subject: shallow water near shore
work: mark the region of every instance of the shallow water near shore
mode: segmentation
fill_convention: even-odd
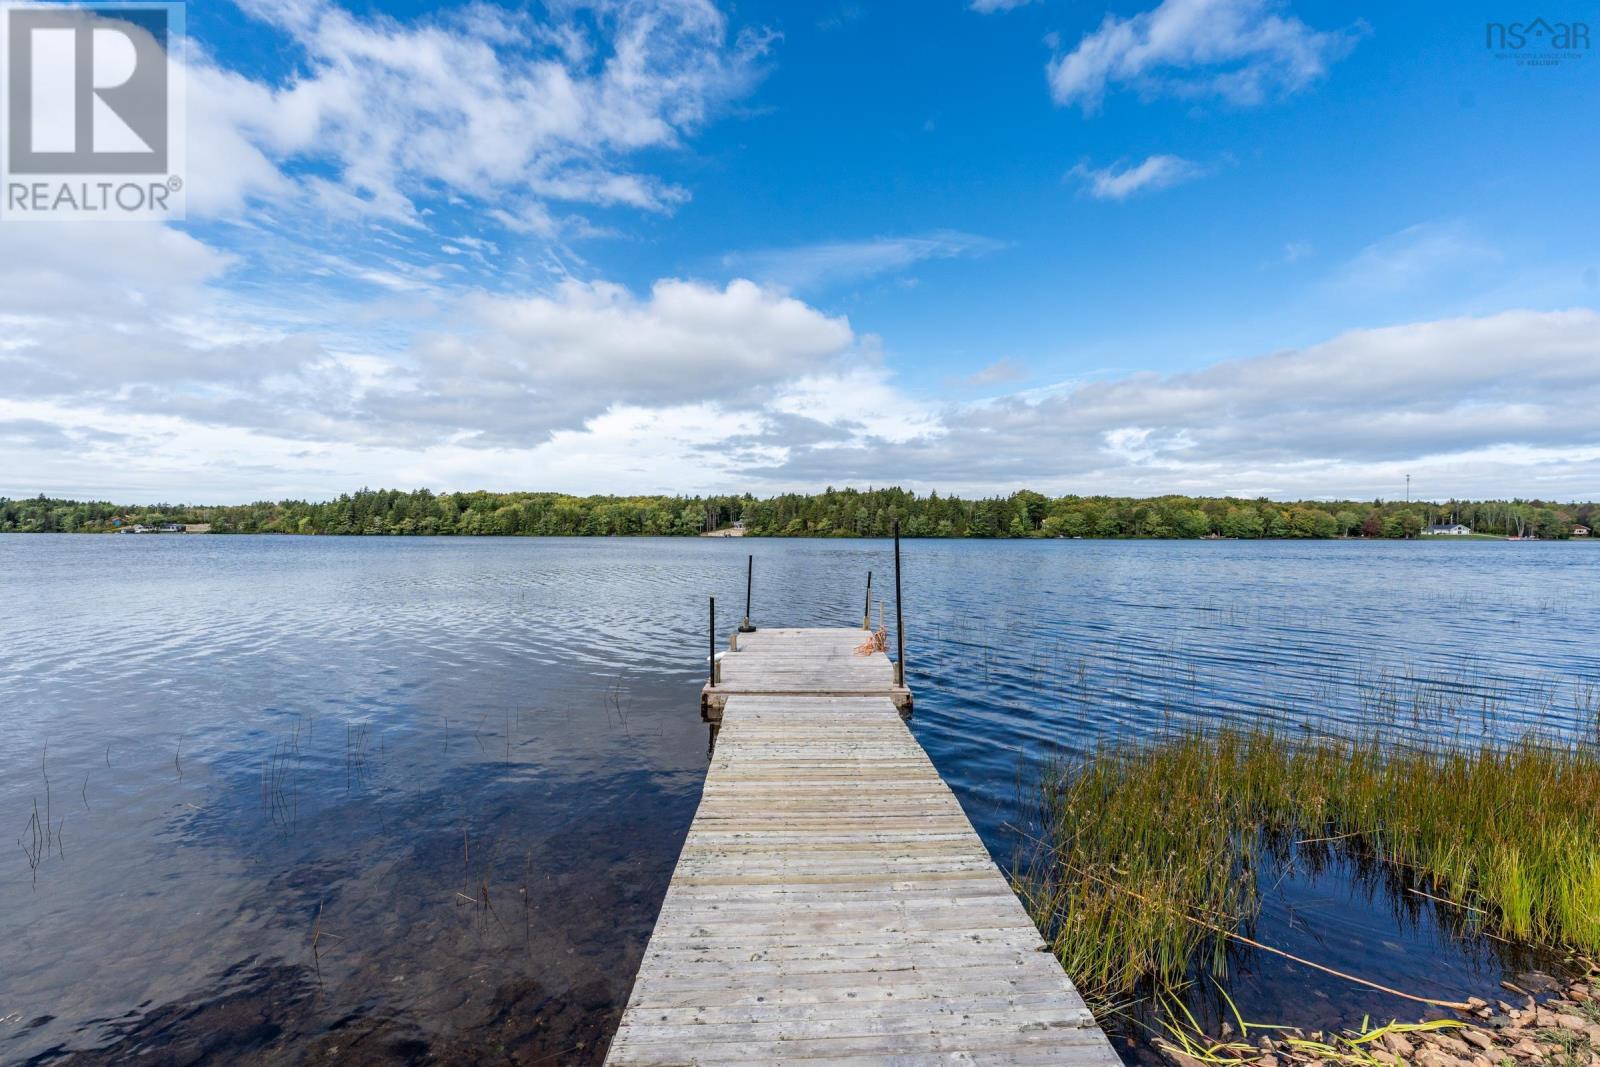
[[[0,583],[11,615],[0,651],[0,872],[0,1062],[284,1062],[338,1055],[353,1062],[598,1062],[615,1026],[700,793],[709,739],[696,707],[705,661],[705,595],[717,595],[725,635],[742,611],[745,554],[756,554],[755,622],[777,625],[858,624],[867,569],[889,588],[891,546],[877,541],[10,536],[0,537]],[[905,542],[908,675],[918,701],[912,727],[998,859],[1009,866],[1032,767],[1109,735],[1145,735],[1195,722],[1269,722],[1284,730],[1468,739],[1536,730],[1592,737],[1600,726],[1600,544],[1285,542]],[[1399,900],[1345,864],[1291,870],[1269,902],[1256,936],[1295,954],[1425,996],[1490,995],[1506,974],[1553,963],[1547,955],[1460,935],[1442,908]],[[1426,1015],[1415,1006],[1261,955],[1241,959],[1232,991],[1247,1019],[1316,1027]]]

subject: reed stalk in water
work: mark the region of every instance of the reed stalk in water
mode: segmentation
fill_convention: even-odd
[[[1175,989],[1197,970],[1224,973],[1229,943],[1247,930],[1260,905],[1263,876],[1301,849],[1331,849],[1364,862],[1386,865],[1409,887],[1460,905],[1495,934],[1520,941],[1567,945],[1592,955],[1600,948],[1600,748],[1535,739],[1471,747],[1401,746],[1381,739],[1287,739],[1269,730],[1229,730],[1185,733],[1154,742],[1117,741],[1051,767],[1042,780],[1035,849],[1018,868],[1017,889],[1079,988],[1101,999],[1127,994],[1144,982]]]

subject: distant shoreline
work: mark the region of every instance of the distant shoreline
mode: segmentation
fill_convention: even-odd
[[[0,536],[15,535],[25,536],[44,535],[97,537],[126,535],[175,539],[200,535],[226,537],[264,537],[294,539],[496,539],[557,540],[656,539],[679,540],[813,540],[846,541],[886,540],[893,534],[847,534],[835,533],[763,534],[721,531],[692,534],[637,533],[633,534],[535,533],[459,533],[455,532],[413,533],[387,532],[301,533],[278,530],[221,531],[206,528],[159,534],[138,534],[116,529],[90,529],[73,531],[0,529]],[[1328,537],[1276,536],[1244,537],[1156,535],[1145,534],[1064,536],[1064,535],[901,535],[905,540],[991,542],[1036,541],[1155,542],[1186,541],[1219,542],[1310,542],[1383,544],[1401,542],[1445,544],[1456,543],[1519,543],[1518,538],[1501,535],[1422,535],[1406,538],[1356,535]],[[1575,538],[1522,538],[1520,543],[1600,543],[1600,536]]]
[[[358,536],[658,536],[875,538],[898,531],[906,538],[969,539],[1173,539],[1304,540],[1499,539],[1520,533],[1548,540],[1587,538],[1600,523],[1600,503],[1524,500],[1424,502],[1324,500],[1284,502],[1261,498],[1165,496],[1143,498],[1069,495],[1054,498],[1028,490],[975,500],[888,488],[862,491],[849,489],[759,498],[749,494],[710,496],[590,496],[529,492],[436,494],[430,491],[364,490],[325,501],[283,500],[232,506],[136,505],[48,498],[0,499],[0,532],[114,533],[133,527],[207,526],[212,534],[253,533]]]

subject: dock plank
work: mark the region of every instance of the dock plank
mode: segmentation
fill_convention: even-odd
[[[702,713],[708,721],[719,721],[726,700],[739,695],[834,697],[888,696],[903,712],[911,707],[910,690],[896,684],[894,663],[883,652],[860,656],[855,649],[869,636],[865,630],[832,628],[780,628],[735,635],[736,650],[721,658],[721,681],[715,686],[707,685],[701,692]],[[829,718],[848,719],[852,713],[833,709]]]
[[[923,1064],[1028,1063],[1114,1067],[1120,1061],[901,715],[911,702],[886,655],[857,655],[862,630],[772,629],[744,635],[722,659],[721,683],[702,692],[702,710],[720,726],[701,800],[606,1063],[622,1066],[757,1063]]]

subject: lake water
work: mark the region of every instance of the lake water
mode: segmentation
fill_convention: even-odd
[[[0,536],[0,589],[7,616],[0,662],[0,1062],[280,1062],[337,1056],[352,1063],[488,1060],[557,1063],[598,1061],[621,1010],[701,789],[709,736],[697,713],[709,593],[722,605],[720,645],[742,609],[745,553],[756,554],[756,624],[858,624],[866,571],[891,590],[891,546],[881,541],[418,539]],[[1009,864],[1029,768],[1111,733],[1148,733],[1198,721],[1272,721],[1287,729],[1441,736],[1595,731],[1600,661],[1600,544],[1034,541],[904,543],[908,677],[918,699],[912,727],[998,858]],[[1446,915],[1394,902],[1338,865],[1291,878],[1270,901],[1258,935],[1269,943],[1427,996],[1493,990],[1504,972],[1539,959],[1450,935]],[[1341,988],[1268,958],[1239,960],[1246,1017],[1324,1025],[1354,1014],[1415,1016],[1415,1006]]]

